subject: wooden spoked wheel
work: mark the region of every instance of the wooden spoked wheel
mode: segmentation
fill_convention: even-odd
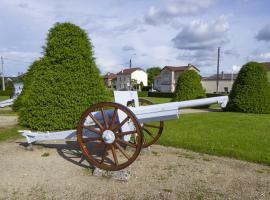
[[[95,104],[88,108],[81,116],[77,129],[77,140],[84,156],[89,163],[101,169],[112,171],[120,170],[128,166],[135,161],[141,150],[143,138],[141,127],[135,115],[126,107],[120,104],[109,102],[104,102]],[[123,120],[119,120],[120,115]]]
[[[143,133],[143,143],[142,147],[145,148],[153,144],[158,140],[162,133],[164,125],[164,123],[163,121],[160,121],[156,122],[144,123],[142,127]],[[140,106],[153,105],[154,103],[148,100],[139,98],[139,104]],[[132,103],[128,106],[134,106],[134,103]]]

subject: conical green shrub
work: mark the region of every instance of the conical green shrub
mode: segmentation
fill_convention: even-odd
[[[248,113],[270,113],[270,85],[268,81],[266,70],[264,65],[256,62],[249,62],[242,67],[235,82],[234,82],[232,90],[229,96],[229,101],[226,108],[227,111],[243,112]]]
[[[39,60],[33,63],[24,79],[24,88],[22,93],[15,104],[15,109],[19,110],[19,119],[21,125],[35,130],[46,131],[72,129],[76,127],[80,116],[84,110],[92,104],[103,101],[109,100],[109,93],[106,88],[95,62],[93,55],[92,46],[85,32],[79,27],[70,23],[57,23],[54,27],[49,30],[46,44],[44,48],[44,56]]]
[[[205,92],[201,84],[201,79],[198,73],[192,70],[185,70],[178,78],[176,88],[174,93],[172,101],[183,101],[188,100],[201,98],[205,98],[206,96]]]

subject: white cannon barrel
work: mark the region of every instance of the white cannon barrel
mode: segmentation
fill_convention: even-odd
[[[225,107],[228,101],[228,97],[226,96],[222,96],[218,97],[206,98],[201,99],[191,100],[179,102],[164,103],[160,104],[151,105],[136,107],[130,107],[130,108],[137,117],[141,124],[142,123],[157,121],[163,121],[177,118],[179,115],[179,109],[186,108],[202,106],[209,105],[217,103],[221,105],[221,107]]]
[[[175,102],[159,104],[143,106],[135,107],[129,107],[131,111],[135,114],[138,120],[141,124],[149,122],[160,121],[175,119],[179,117],[179,109],[192,107],[208,105],[212,104],[217,103],[221,105],[221,107],[225,107],[228,101],[228,96],[219,96],[221,97],[216,97],[200,99],[185,101],[179,102]],[[56,140],[67,139],[72,138],[76,136],[76,130],[71,130],[56,132],[45,133],[39,132],[33,132],[25,130],[20,132],[27,138],[28,143],[31,143],[35,141],[52,140]],[[109,123],[112,118],[114,110],[104,110]],[[91,114],[93,114],[97,120],[102,120],[102,116],[100,112],[95,112]],[[90,125],[94,124],[91,117],[87,117],[84,125]],[[120,114],[119,119],[114,123],[118,123],[123,120],[121,118],[121,113],[117,113]],[[84,134],[88,134],[93,135],[93,133],[85,132]]]

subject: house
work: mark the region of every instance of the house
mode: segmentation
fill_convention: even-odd
[[[107,74],[103,76],[103,77],[105,84],[108,88],[115,89],[116,89],[116,85],[117,75],[113,73],[108,72]]]
[[[198,68],[193,65],[189,64],[186,66],[181,66],[177,67],[173,66],[165,66],[161,71],[160,75],[156,77],[155,76],[154,85],[154,89],[155,89],[161,92],[174,92],[178,78],[180,74],[187,70],[193,70],[197,72],[198,73],[200,72]]]
[[[147,86],[148,82],[148,76],[146,72],[142,69],[137,67],[138,68],[128,68],[124,69],[117,73],[116,89],[119,90],[129,90],[130,88],[132,89],[135,84],[143,84],[143,86]]]
[[[232,87],[233,84],[238,74],[227,73],[221,72],[223,73],[219,74],[219,81],[218,92],[224,93],[228,93],[231,91]],[[215,74],[208,77],[203,78],[201,82],[203,87],[204,88],[206,93],[214,93],[216,92],[217,84],[217,74]]]
[[[270,62],[264,62],[261,64],[264,64],[266,68],[268,76],[268,80],[270,83]]]
[[[153,89],[159,91],[161,90],[161,75],[159,75],[155,77],[154,80]]]

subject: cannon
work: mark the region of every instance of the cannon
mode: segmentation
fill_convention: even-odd
[[[21,94],[23,87],[23,83],[13,83],[13,91],[10,99],[4,100],[5,101],[0,101],[0,108],[6,107],[7,106],[11,106],[17,97]]]
[[[228,101],[228,97],[224,96],[200,99],[179,102],[175,102],[159,104],[153,104],[152,102],[138,98],[137,92],[131,91],[114,91],[115,102],[102,102],[92,105],[84,111],[79,120],[76,130],[70,130],[54,132],[34,132],[27,130],[23,130],[19,131],[26,139],[29,145],[37,141],[74,139],[76,138],[85,159],[92,165],[103,170],[114,171],[120,170],[125,168],[135,161],[139,154],[142,148],[148,147],[156,142],[162,133],[165,120],[170,120],[178,118],[181,113],[181,109],[184,108],[208,105],[218,103],[221,107],[225,107]]]

